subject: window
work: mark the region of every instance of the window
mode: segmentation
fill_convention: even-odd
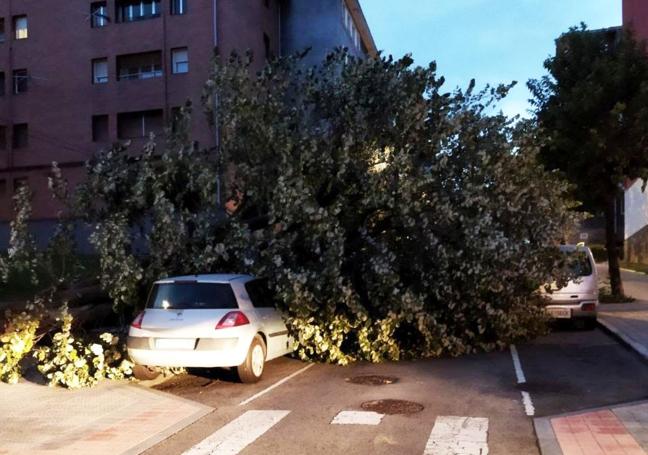
[[[108,63],[106,58],[101,58],[92,60],[92,80],[93,84],[103,84],[108,82]]]
[[[158,51],[117,56],[117,66],[118,80],[124,80],[147,79],[162,76],[162,53]]]
[[[172,68],[172,74],[188,73],[189,69],[188,52],[187,48],[177,48],[171,50]]]
[[[4,42],[6,38],[5,31],[5,22],[4,18],[0,18],[0,42]]]
[[[255,308],[274,308],[275,304],[273,300],[273,295],[269,287],[266,279],[256,279],[246,283],[245,288],[252,303]]]
[[[15,40],[28,39],[28,22],[26,14],[21,16],[15,16],[13,20],[14,22]]]
[[[26,69],[18,69],[13,71],[13,86],[14,94],[18,94],[27,92],[28,88],[28,82],[29,78],[28,73]]]
[[[199,283],[195,281],[187,281],[185,282],[179,282],[155,284],[152,289],[147,304],[147,308],[184,310],[182,309],[238,309],[238,304],[236,298],[230,284],[212,283]]]
[[[0,96],[4,96],[5,94],[5,74],[4,72],[0,72]]]
[[[130,22],[154,18],[160,16],[160,0],[117,0],[116,3],[117,22]]]
[[[109,19],[107,5],[105,1],[95,2],[91,4],[91,28],[100,28],[104,27],[108,25]]]
[[[92,118],[92,142],[109,142],[109,119],[108,115],[94,115]]]
[[[346,28],[348,33],[355,48],[360,49],[361,43],[360,35],[356,27],[353,17],[346,4],[345,0],[342,0],[343,13],[344,17],[343,19],[345,28]]]
[[[0,150],[6,150],[7,146],[7,139],[6,134],[7,136],[7,130],[6,126],[1,125],[0,128]]]
[[[17,149],[23,148],[28,146],[28,124],[25,123],[21,124],[13,124],[12,144],[12,148]]]
[[[147,136],[151,133],[160,134],[163,130],[164,125],[163,114],[163,109],[145,111],[122,113],[118,114],[117,122],[118,134],[119,139],[123,139],[142,138]]]
[[[171,14],[174,15],[182,15],[186,14],[187,10],[187,0],[171,0]]]
[[[266,60],[269,60],[273,58],[272,54],[269,36],[265,33],[264,32],[263,37],[265,56]]]

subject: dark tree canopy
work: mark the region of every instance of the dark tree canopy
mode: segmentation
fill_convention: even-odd
[[[532,94],[542,143],[540,157],[548,169],[559,169],[576,185],[577,198],[583,202],[583,208],[591,213],[606,213],[607,241],[613,292],[621,295],[620,279],[618,270],[618,246],[614,238],[614,202],[627,179],[644,178],[648,175],[648,154],[645,149],[648,144],[648,62],[644,43],[637,42],[631,32],[614,29],[591,31],[583,25],[571,29],[557,40],[556,55],[546,60],[544,65],[549,74],[528,84]]]

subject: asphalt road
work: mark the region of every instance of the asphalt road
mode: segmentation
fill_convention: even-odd
[[[146,454],[181,454],[225,426],[236,425],[245,411],[290,411],[284,417],[252,442],[241,454],[422,454],[438,415],[488,418],[488,445],[491,454],[539,454],[531,418],[522,402],[521,390],[529,393],[537,417],[648,398],[648,365],[601,331],[560,330],[548,336],[518,348],[521,366],[528,383],[518,386],[511,353],[507,351],[452,359],[438,359],[377,365],[359,364],[348,367],[315,365],[245,405],[238,404],[303,368],[305,364],[285,357],[269,364],[263,381],[252,386],[235,383],[228,373],[223,371],[199,372],[164,383],[157,388],[216,408],[214,412],[150,450]],[[421,412],[410,415],[386,415],[378,425],[332,425],[331,421],[340,411],[361,410],[361,403],[380,399],[398,399],[416,402],[425,407]],[[397,383],[379,386],[359,385],[346,382],[347,378],[367,374],[387,375],[399,378]]]

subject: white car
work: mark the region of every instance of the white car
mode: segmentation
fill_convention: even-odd
[[[560,250],[566,257],[567,266],[576,277],[568,282],[566,286],[559,289],[554,285],[551,293],[544,294],[549,299],[546,310],[551,317],[562,320],[571,320],[588,328],[596,327],[597,313],[599,302],[598,277],[594,259],[590,249],[581,244],[577,245],[561,245]]]
[[[256,382],[262,377],[265,361],[280,357],[292,351],[293,344],[281,315],[275,308],[270,295],[265,287],[265,281],[246,275],[198,275],[169,278],[155,282],[151,290],[145,310],[140,313],[131,324],[127,345],[129,355],[136,364],[152,367],[236,367],[241,381],[247,383]]]

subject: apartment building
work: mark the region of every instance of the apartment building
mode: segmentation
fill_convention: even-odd
[[[57,211],[46,187],[52,161],[57,161],[72,184],[83,178],[83,163],[96,151],[118,141],[143,142],[150,132],[160,134],[175,109],[190,100],[195,107],[191,136],[205,148],[214,145],[214,135],[201,111],[200,102],[201,91],[210,69],[210,60],[216,45],[224,55],[234,50],[254,52],[256,66],[260,68],[269,57],[311,48],[308,64],[314,64],[335,47],[346,46],[356,55],[376,56],[376,47],[357,0],[51,0],[5,0],[0,3],[0,246],[6,245],[7,223],[11,216],[11,196],[20,185],[27,184],[33,189],[35,230],[46,232]]]

